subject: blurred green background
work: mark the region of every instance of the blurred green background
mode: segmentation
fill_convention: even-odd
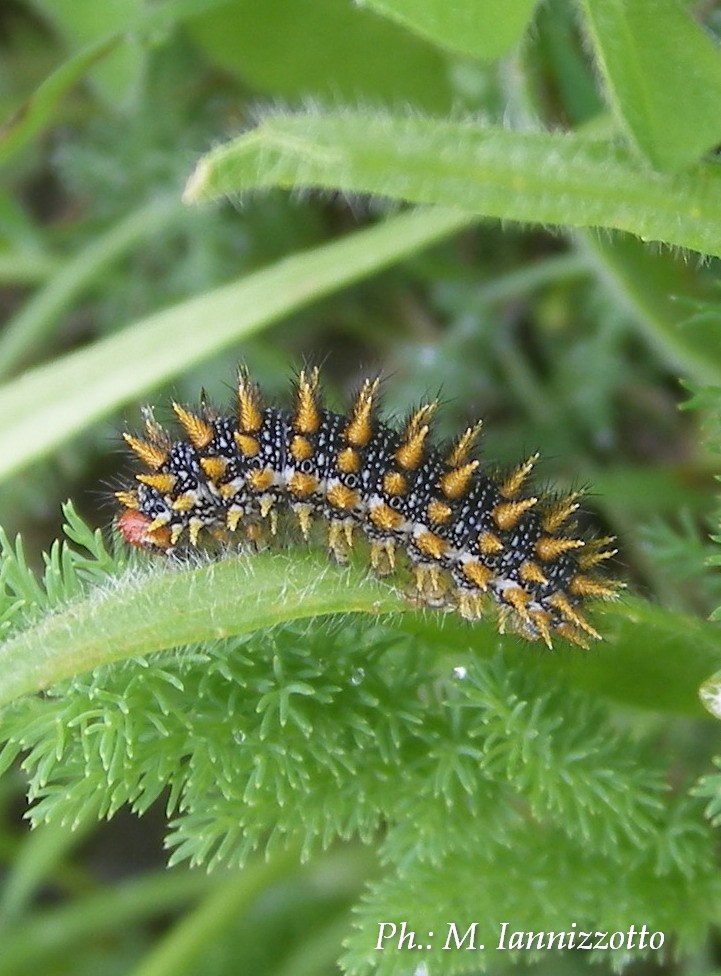
[[[412,114],[470,116],[513,126],[532,108],[552,128],[583,126],[601,109],[598,81],[573,7],[557,0],[541,4],[522,43],[485,61],[443,50],[375,12],[344,0],[253,0],[185,5],[147,25],[141,0],[6,0],[0,7],[0,118],[8,118],[0,194],[0,377],[7,382],[173,306],[300,252],[374,226],[402,206],[338,193],[264,191],[210,205],[185,206],[180,195],[200,155],[279,107],[383,107]],[[716,310],[718,261],[642,245],[631,237],[586,231],[567,232],[480,219],[466,228],[296,310],[217,353],[204,354],[204,321],[198,319],[196,364],[145,395],[147,402],[196,401],[202,387],[214,402],[229,403],[236,364],[243,359],[269,395],[284,398],[294,367],[306,361],[323,365],[330,402],[342,404],[365,375],[382,372],[387,413],[398,415],[425,396],[442,396],[439,434],[451,434],[480,415],[485,420],[484,454],[502,465],[541,450],[541,479],[563,488],[591,484],[588,521],[621,539],[621,572],[637,591],[671,608],[705,617],[720,601],[721,583],[707,568],[718,462],[705,444],[697,414],[677,409],[687,396],[679,381],[706,382],[710,371],[683,339]],[[194,905],[211,915],[232,902],[235,880],[164,867],[162,810],[153,810],[141,821],[123,813],[101,829],[87,823],[74,833],[56,827],[29,835],[23,821],[22,774],[0,781],[0,974],[144,974],[186,971],[178,961],[193,942]],[[347,850],[272,880],[257,865],[259,891],[237,900],[237,921],[221,925],[211,952],[186,970],[206,974],[333,973],[349,910],[369,872],[369,855]],[[118,432],[139,422],[141,401],[131,396],[125,406],[14,473],[0,486],[0,522],[11,535],[21,530],[32,562],[59,534],[61,501],[70,496],[91,524],[108,527],[114,515],[112,490],[128,467]],[[7,141],[40,102],[43,116],[16,148]],[[714,4],[695,5],[709,32],[721,29],[721,14]],[[535,966],[539,972],[576,973],[572,958]],[[705,741],[690,767],[703,769],[711,746]],[[711,948],[697,971],[713,972]],[[19,417],[4,414],[3,425],[12,429]],[[53,76],[60,95],[42,87]],[[648,962],[633,972],[661,972]]]

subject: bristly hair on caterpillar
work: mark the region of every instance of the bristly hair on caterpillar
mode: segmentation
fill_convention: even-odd
[[[259,545],[276,536],[279,516],[290,512],[306,540],[316,518],[326,527],[328,551],[337,562],[346,562],[359,530],[368,540],[371,567],[381,576],[411,570],[413,600],[424,605],[455,610],[467,619],[479,619],[487,603],[497,605],[499,627],[551,646],[555,634],[585,648],[589,638],[601,639],[581,611],[586,600],[613,600],[622,584],[598,575],[597,567],[615,554],[611,538],[586,538],[576,533],[573,517],[579,506],[578,491],[563,497],[530,495],[525,487],[539,455],[532,455],[503,477],[490,476],[474,455],[481,424],[470,426],[444,451],[429,443],[431,422],[437,402],[421,405],[398,430],[378,418],[379,380],[363,382],[346,416],[324,408],[318,369],[301,370],[294,386],[291,410],[265,404],[260,390],[243,367],[239,369],[235,411],[231,417],[204,403],[196,413],[172,403],[184,436],[175,440],[146,408],[144,438],[125,433],[125,440],[147,470],[136,476],[137,485],[115,493],[123,508],[116,523],[126,543],[161,555],[188,553],[200,545],[237,539]]]

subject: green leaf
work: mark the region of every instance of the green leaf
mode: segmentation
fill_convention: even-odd
[[[61,98],[86,74],[88,70],[116,48],[121,41],[120,35],[114,34],[90,45],[66,61],[43,82],[33,94],[0,128],[0,164],[17,151],[53,120],[56,107]]]
[[[198,18],[188,28],[188,32],[215,64],[241,78],[245,83],[276,98],[317,98],[334,103],[342,101],[416,105],[430,111],[445,112],[452,108],[454,95],[445,58],[434,48],[400,28],[365,11],[356,9],[346,0],[233,0],[231,5]]]
[[[697,693],[702,682],[721,667],[721,629],[716,625],[630,595],[595,609],[592,620],[604,639],[603,643],[588,653],[566,652],[566,644],[551,653],[537,653],[535,647],[520,639],[508,641],[509,660],[524,660],[530,655],[551,682],[561,673],[573,686],[616,701],[651,710],[699,716],[703,712]],[[437,618],[406,614],[399,623],[400,628],[436,643],[454,664],[463,664],[463,653],[473,654],[488,646],[489,636],[478,623],[469,628],[456,614],[447,614],[441,623]]]
[[[156,33],[169,30],[174,22],[193,15],[227,0],[167,0],[147,10],[140,8],[137,16],[129,20],[121,9],[119,18],[104,19],[89,15],[76,17],[83,9],[74,6],[75,0],[70,0],[61,11],[71,20],[67,26],[70,42],[74,48],[87,39],[87,44],[56,69],[0,128],[0,164],[15,153],[46,126],[55,122],[57,105],[75,84],[96,66],[105,62],[113,54],[117,55],[115,64],[111,64],[108,74],[109,94],[117,101],[117,85],[128,86],[137,85],[141,48],[128,46],[131,35],[136,42]],[[112,10],[113,5],[98,5],[91,0],[91,14]],[[61,17],[60,5],[53,4],[47,8],[49,15]]]
[[[88,45],[92,47],[112,35],[119,39],[130,23],[137,20],[142,11],[141,0],[116,0],[112,3],[98,5],[94,0],[32,0],[34,4],[53,25],[74,52]],[[113,46],[113,50],[95,69],[92,74],[93,81],[105,100],[114,104],[131,101],[136,92],[144,65],[145,53],[141,46],[126,43]]]
[[[531,17],[536,0],[486,0],[481,4],[473,0],[362,0],[366,5],[442,47],[477,58],[493,60],[505,55],[520,39]]]
[[[202,200],[262,187],[319,187],[457,207],[485,217],[576,227],[604,227],[630,231],[645,240],[659,241],[721,256],[721,167],[713,164],[698,165],[681,177],[651,172],[623,145],[561,133],[515,132],[491,126],[357,112],[272,114],[255,129],[204,156],[186,188],[186,200]]]
[[[618,119],[642,152],[658,169],[673,171],[691,164],[721,141],[721,49],[675,0],[584,0],[583,4],[597,59],[605,81],[609,101]]]
[[[468,215],[435,210],[403,214],[335,242],[289,257],[273,266],[148,317],[91,346],[34,369],[0,388],[0,413],[13,420],[0,430],[0,478],[55,449],[57,445],[121,405],[296,309],[399,260],[469,225]]]

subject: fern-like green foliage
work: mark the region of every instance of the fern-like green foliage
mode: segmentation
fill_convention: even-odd
[[[366,890],[344,958],[347,973],[408,973],[405,952],[375,950],[379,922],[408,920],[422,932],[437,930],[453,918],[463,930],[476,919],[491,941],[503,920],[524,931],[578,928],[626,930],[632,920],[694,945],[721,904],[712,830],[703,825],[699,803],[666,786],[665,762],[613,721],[606,707],[557,678],[551,681],[540,660],[503,653],[450,666],[430,637],[354,614],[312,619],[103,666],[52,687],[45,695],[19,698],[2,713],[3,769],[20,756],[28,779],[32,822],[77,823],[90,812],[108,818],[125,805],[142,815],[157,800],[167,809],[169,859],[213,866],[243,864],[252,851],[299,848],[304,858],[336,842],[355,838],[379,845],[384,874]],[[3,543],[3,621],[7,633],[99,587],[109,588],[125,564],[67,508],[67,534],[74,546],[55,546],[46,562],[44,585],[29,571],[20,548]],[[426,956],[437,972],[468,972],[483,967],[482,953],[442,952],[440,942]]]
[[[643,533],[644,542],[650,551],[656,572],[663,578],[664,592],[670,605],[707,616],[718,606],[721,599],[721,576],[712,568],[718,564],[718,554],[712,538],[708,535],[708,526],[700,525],[689,509],[680,512],[677,520],[673,522],[657,519],[648,526]]]
[[[721,387],[691,387],[693,395],[685,407],[701,411],[701,423],[706,445],[711,454],[717,456],[721,453]],[[715,825],[721,824],[721,774],[717,773],[702,777],[694,791],[697,795],[708,799],[706,813]],[[710,538],[715,545],[712,554],[706,556],[705,565],[715,584],[718,584],[718,568],[721,564],[721,554],[718,549],[721,539],[721,503],[715,512],[714,523],[717,528]],[[717,693],[719,673],[710,677],[704,686],[704,690],[713,701]],[[712,620],[721,621],[721,607],[716,600],[716,604],[710,616]],[[713,763],[721,769],[721,756],[716,756]],[[706,312],[718,314],[718,307],[709,307]],[[717,480],[721,480],[721,476],[717,476]],[[719,713],[714,711],[718,719]]]
[[[70,502],[63,507],[65,542],[56,541],[48,553],[43,553],[44,571],[40,579],[28,564],[22,540],[19,536],[14,545],[9,541],[5,532],[0,527],[0,633],[5,640],[51,611],[68,604],[86,594],[94,587],[119,574],[127,565],[127,552],[121,547],[108,549],[100,529],[92,530],[81,520]]]

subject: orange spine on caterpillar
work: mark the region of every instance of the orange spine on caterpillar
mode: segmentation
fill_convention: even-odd
[[[144,439],[125,434],[126,442],[148,470],[136,476],[137,485],[115,493],[123,508],[117,519],[118,530],[130,545],[165,555],[194,549],[206,539],[227,540],[235,536],[252,542],[275,535],[279,513],[292,512],[307,539],[314,518],[326,525],[328,550],[338,562],[346,561],[358,531],[368,539],[371,567],[382,576],[395,572],[401,557],[412,573],[415,600],[434,607],[454,609],[470,620],[479,618],[488,603],[497,605],[500,629],[510,629],[531,640],[543,640],[550,648],[555,634],[585,648],[589,638],[601,638],[582,613],[586,601],[614,599],[621,584],[598,575],[597,567],[615,554],[611,538],[589,539],[576,535],[573,517],[579,506],[579,493],[541,498],[524,491],[537,458],[534,454],[500,479],[489,475],[473,455],[481,424],[470,427],[444,452],[430,444],[430,425],[437,403],[423,405],[397,430],[378,419],[379,380],[365,380],[346,416],[324,408],[317,369],[300,371],[290,411],[264,404],[259,388],[241,368],[234,416],[222,415],[205,404],[196,414],[176,403],[172,405],[185,436],[174,441],[147,410]]]

